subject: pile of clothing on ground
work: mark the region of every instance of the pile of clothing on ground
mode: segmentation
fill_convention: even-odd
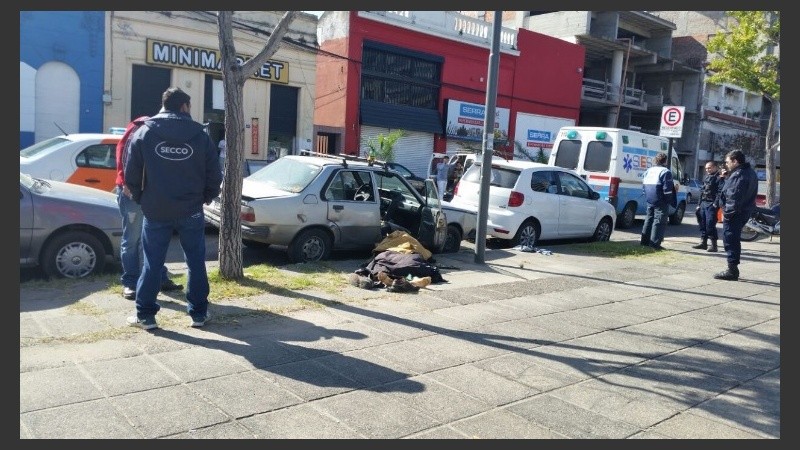
[[[438,268],[432,264],[432,253],[406,232],[400,231],[394,231],[388,235],[379,243],[373,251],[374,257],[349,276],[349,281],[352,285],[366,289],[384,288],[391,292],[416,292],[432,283],[447,282],[443,278]]]

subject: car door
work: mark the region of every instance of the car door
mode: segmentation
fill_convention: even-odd
[[[559,224],[558,228],[560,237],[577,237],[588,236],[592,234],[596,225],[595,219],[597,214],[597,201],[591,198],[591,188],[579,177],[567,172],[558,171],[560,208],[559,209]]]
[[[425,180],[426,185],[424,202],[421,208],[420,223],[417,240],[433,253],[438,253],[443,250],[446,242],[447,232],[447,220],[446,215],[439,201],[434,181],[430,179]]]
[[[88,146],[77,154],[74,159],[75,169],[71,176],[68,177],[66,181],[70,183],[82,185],[99,189],[106,191],[112,191],[116,184],[116,142],[104,142]]]
[[[28,189],[20,185],[20,252],[20,262],[26,261],[31,258],[30,251],[31,242],[33,230],[33,219],[34,215],[33,204],[33,196]]]
[[[558,194],[558,179],[555,171],[549,170],[535,170],[530,172],[530,191],[524,190],[523,193],[531,198],[525,202],[526,208],[523,213],[533,215],[541,223],[540,232],[540,238],[544,239],[557,238],[559,235],[559,218],[560,204],[562,200]],[[518,184],[525,182],[523,175],[528,171],[524,171],[519,180]]]
[[[327,217],[329,225],[337,235],[336,249],[352,249],[370,247],[381,240],[380,208],[376,185],[370,170],[342,169],[333,173],[324,192],[324,198],[327,204]]]

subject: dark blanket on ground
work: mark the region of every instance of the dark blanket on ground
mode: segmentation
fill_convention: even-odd
[[[356,272],[362,275],[376,275],[380,272],[386,272],[394,278],[405,277],[410,274],[415,277],[422,277],[431,276],[431,283],[445,282],[438,268],[430,264],[418,253],[406,253],[387,250],[378,254],[369,262]]]

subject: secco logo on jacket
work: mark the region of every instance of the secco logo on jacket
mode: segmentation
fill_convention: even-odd
[[[155,150],[158,155],[166,159],[177,161],[188,159],[193,153],[192,147],[187,144],[171,144],[167,142],[162,142],[156,145]]]

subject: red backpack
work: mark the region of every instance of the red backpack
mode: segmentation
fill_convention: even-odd
[[[132,136],[136,130],[143,125],[145,121],[149,119],[149,116],[140,116],[131,121],[127,126],[124,133],[117,145],[116,150],[116,166],[117,170],[116,185],[121,187],[124,183],[124,168],[128,154],[130,141]]]

